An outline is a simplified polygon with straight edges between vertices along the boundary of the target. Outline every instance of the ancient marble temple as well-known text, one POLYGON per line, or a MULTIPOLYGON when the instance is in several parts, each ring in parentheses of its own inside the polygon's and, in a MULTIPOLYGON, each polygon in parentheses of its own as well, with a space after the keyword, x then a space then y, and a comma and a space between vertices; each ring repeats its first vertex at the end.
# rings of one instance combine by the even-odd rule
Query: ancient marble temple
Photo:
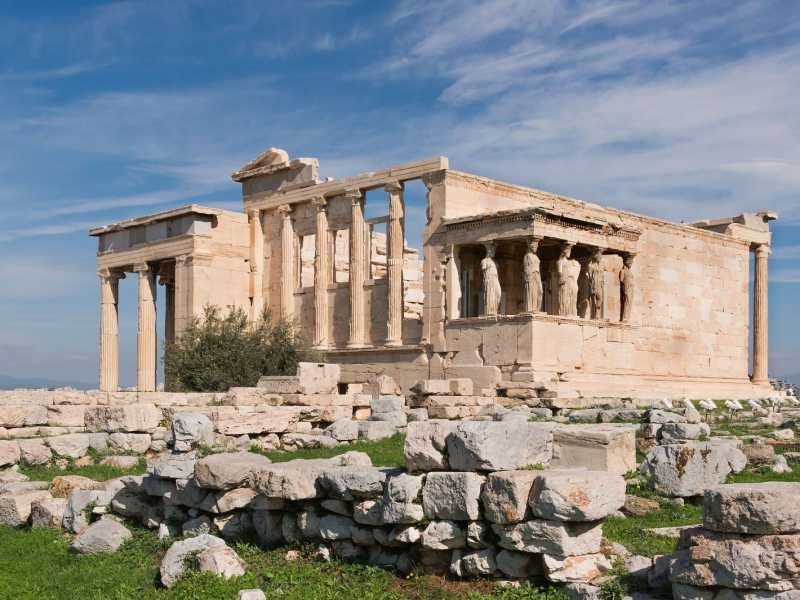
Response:
POLYGON ((622 211, 450 169, 444 156, 337 180, 319 178, 316 158, 290 159, 284 150, 271 148, 231 176, 243 189, 243 213, 192 205, 90 230, 99 242, 97 264, 100 281, 100 388, 111 391, 118 387, 118 289, 120 278, 135 277, 138 285, 138 389, 154 390, 157 370, 156 296, 165 293, 164 333, 172 340, 206 304, 243 307, 255 319, 265 307, 273 314, 296 320, 303 335, 332 362, 341 363, 345 382, 358 383, 384 371, 406 387, 423 378, 471 377, 483 389, 506 380, 547 389, 567 398, 684 396, 756 397, 768 394, 767 335, 767 269, 774 213, 743 214, 730 218, 681 224, 622 211), (406 245, 404 191, 416 179, 427 188, 427 218, 422 235, 421 257, 406 245), (365 216, 366 192, 381 198, 382 216, 365 216), (752 315, 749 300, 751 284, 754 298, 752 315))

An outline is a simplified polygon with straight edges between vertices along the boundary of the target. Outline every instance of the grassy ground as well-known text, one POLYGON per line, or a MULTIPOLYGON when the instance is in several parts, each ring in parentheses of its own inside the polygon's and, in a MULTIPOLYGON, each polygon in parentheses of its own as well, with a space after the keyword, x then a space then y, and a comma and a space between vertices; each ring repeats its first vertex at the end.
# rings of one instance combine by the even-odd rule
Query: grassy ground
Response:
POLYGON ((81 475, 99 481, 104 481, 125 475, 138 475, 146 472, 146 462, 142 457, 136 466, 130 469, 122 469, 106 465, 96 464, 81 466, 77 466, 71 463, 63 470, 53 464, 24 467, 20 467, 20 472, 28 476, 30 480, 43 481, 50 481, 55 477, 61 475, 81 475))
POLYGON ((766 467, 760 467, 750 468, 740 473, 729 475, 727 483, 758 483, 772 481, 795 482, 800 482, 800 464, 790 465, 792 469, 790 472, 781 474, 776 473, 766 467))
POLYGON ((527 586, 517 589, 497 590, 490 581, 454 582, 435 577, 416 576, 400 578, 385 570, 363 565, 315 562, 306 558, 290 563, 284 559, 285 550, 264 551, 246 542, 232 545, 247 564, 247 575, 229 580, 191 572, 168 591, 158 585, 158 565, 169 544, 158 540, 152 532, 131 525, 134 537, 115 554, 100 556, 80 556, 70 552, 68 536, 52 530, 15 530, 0 526, 0 600, 118 600, 134 598, 138 600, 194 600, 235 599, 239 589, 262 588, 269 598, 281 598, 286 600, 327 599, 391 600, 405 598, 424 600, 446 600, 460 598, 475 600, 494 598, 505 600, 566 600, 562 594, 553 590, 546 591, 527 586))
POLYGON ((283 462, 294 459, 329 458, 350 451, 359 451, 367 453, 375 466, 388 467, 401 467, 405 464, 403 451, 405 439, 403 435, 397 434, 389 438, 374 442, 358 441, 352 444, 338 446, 334 448, 304 449, 291 452, 279 451, 262 452, 274 462, 283 462))
POLYGON ((653 512, 641 517, 631 517, 625 518, 609 517, 603 525, 604 536, 611 541, 622 544, 633 553, 651 557, 657 555, 672 553, 675 548, 676 540, 665 536, 660 536, 644 531, 646 529, 662 527, 671 527, 698 524, 702 522, 702 507, 687 503, 682 508, 662 501, 661 510, 653 512))

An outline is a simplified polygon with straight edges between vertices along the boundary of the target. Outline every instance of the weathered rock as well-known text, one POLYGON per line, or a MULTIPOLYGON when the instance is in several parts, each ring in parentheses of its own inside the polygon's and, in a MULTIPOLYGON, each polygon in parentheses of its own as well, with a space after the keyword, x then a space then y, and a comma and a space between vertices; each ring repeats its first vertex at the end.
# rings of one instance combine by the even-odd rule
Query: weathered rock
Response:
POLYGON ((467 551, 457 550, 453 552, 450 569, 453 574, 459 577, 476 577, 487 576, 493 574, 497 567, 496 560, 497 551, 493 548, 488 548, 483 550, 467 551))
POLYGON ((741 471, 746 465, 746 458, 732 441, 718 439, 707 442, 689 442, 685 444, 656 446, 648 454, 640 469, 650 480, 651 487, 660 493, 670 496, 688 497, 702 494, 704 490, 724 482, 730 473, 741 471))
POLYGON ((19 493, 0 495, 0 525, 4 525, 10 527, 20 527, 27 524, 31 516, 32 504, 35 502, 51 498, 50 493, 45 491, 27 491, 19 493))
POLYGON ((459 471, 470 471, 481 470, 492 471, 518 469, 539 464, 549 464, 552 457, 552 429, 551 425, 527 422, 518 422, 469 421, 461 422, 447 438, 447 449, 450 468, 459 471))
POLYGON ((20 453, 20 462, 24 465, 40 465, 49 463, 52 458, 52 452, 42 439, 22 439, 18 441, 20 453))
POLYGON ((85 423, 84 418, 86 407, 82 405, 52 405, 47 407, 47 422, 48 426, 55 427, 61 426, 66 427, 84 427, 85 423))
POLYGON ((550 464, 550 468, 583 468, 600 471, 607 471, 621 476, 637 467, 636 452, 636 426, 621 424, 597 424, 595 425, 560 425, 553 431, 553 459, 550 464))
POLYGON ((611 560, 603 554, 598 553, 585 555, 562 557, 549 555, 545 553, 542 557, 546 575, 550 581, 559 582, 590 582, 598 578, 612 568, 611 560))
POLYGON ((285 448, 332 448, 338 445, 338 441, 328 435, 319 435, 300 433, 288 433, 283 435, 282 442, 285 448))
POLYGON ((211 420, 203 413, 179 412, 172 415, 170 431, 170 442, 176 452, 185 452, 202 447, 211 447, 214 442, 214 429, 211 420))
POLYGON ((468 523, 466 528, 467 546, 474 549, 480 549, 493 546, 493 533, 489 524, 482 521, 473 521, 468 523))
POLYGON ((340 467, 322 470, 317 482, 326 490, 329 497, 350 501, 357 499, 376 498, 382 495, 384 483, 386 479, 386 471, 371 467, 340 467))
POLYGON ((111 433, 108 437, 108 444, 110 449, 119 452, 134 452, 138 454, 143 454, 150 448, 151 442, 151 436, 147 433, 111 433))
POLYGON ((407 428, 404 449, 406 468, 411 472, 423 472, 435 470, 447 470, 448 464, 446 450, 446 439, 450 432, 454 430, 457 424, 451 421, 437 420, 429 420, 409 423, 407 428))
POLYGON ((267 600, 265 593, 259 589, 246 589, 244 590, 240 590, 238 594, 238 600, 267 600))
POLYGON ((542 574, 542 569, 541 562, 538 556, 520 552, 511 551, 503 549, 496 556, 497 569, 507 576, 516 579, 525 579, 532 576, 542 574))
POLYGON ((477 520, 480 515, 479 503, 481 488, 484 478, 476 473, 458 472, 434 472, 427 475, 423 489, 423 505, 425 516, 431 519, 472 520, 477 520))
POLYGON ((319 519, 319 533, 321 538, 325 540, 337 540, 350 539, 353 524, 353 520, 347 517, 340 515, 325 515, 319 519))
POLYGON ((534 470, 497 471, 488 475, 481 494, 481 500, 484 511, 484 518, 492 523, 507 524, 525 521, 528 510, 528 502, 532 486, 539 472, 534 470))
POLYGON ((391 437, 397 433, 396 427, 391 422, 381 421, 361 421, 359 424, 359 438, 369 441, 376 441, 391 437))
POLYGON ((373 415, 377 413, 384 413, 403 412, 405 409, 405 401, 403 397, 398 395, 387 395, 381 395, 371 401, 370 405, 373 415))
POLYGON ((710 426, 704 423, 665 423, 660 429, 660 436, 663 443, 672 443, 690 440, 697 440, 710 435, 710 426))
POLYGON ((408 421, 406 413, 403 411, 397 411, 393 412, 389 412, 377 413, 373 412, 369 418, 369 421, 374 422, 381 422, 390 424, 395 428, 405 427, 408 421))
POLYGON ((660 505, 657 500, 631 495, 627 495, 621 511, 627 515, 639 517, 660 509, 660 505))
POLYGON ((651 409, 646 412, 645 418, 648 422, 664 424, 669 423, 687 423, 688 421, 685 416, 674 412, 658 409, 651 409))
POLYGON ((191 519, 183 523, 182 528, 182 533, 184 537, 192 537, 210 533, 212 525, 211 520, 206 516, 201 514, 201 516, 191 519))
POLYGON ((498 545, 503 548, 530 553, 544 553, 556 556, 572 556, 599 553, 602 536, 602 523, 564 523, 537 519, 513 525, 493 525, 493 530, 499 539, 498 545))
POLYGON ((263 455, 247 452, 240 452, 236 453, 226 453, 210 455, 197 461, 193 472, 199 486, 206 488, 223 490, 241 487, 254 487, 257 473, 271 465, 271 461, 263 455))
POLYGON ((84 417, 87 431, 92 432, 148 432, 158 427, 163 416, 162 411, 152 404, 142 403, 108 406, 97 406, 87 407, 84 417))
POLYGON ((104 489, 104 483, 98 482, 86 477, 75 475, 66 475, 64 476, 58 476, 54 477, 50 485, 50 492, 55 497, 68 497, 73 491, 80 490, 95 490, 104 489))
POLYGON ((76 459, 86 455, 91 444, 92 439, 90 434, 77 433, 79 434, 68 434, 47 438, 46 442, 57 456, 76 459))
POLYGON ((458 524, 452 521, 431 521, 422 533, 422 547, 427 549, 436 550, 442 550, 458 548, 462 548, 466 546, 466 537, 463 528, 458 524))
POLYGON ((252 519, 253 527, 261 544, 269 547, 280 544, 284 541, 283 532, 283 517, 284 513, 278 511, 260 510, 252 510, 252 519))
POLYGON ((0 410, 0 426, 4 427, 13 428, 27 427, 39 425, 45 425, 47 422, 47 406, 31 404, 21 404, 19 405, 9 405, 3 406, 0 410))
POLYGON ((353 419, 347 418, 342 418, 335 421, 325 429, 325 434, 338 441, 354 441, 358 439, 359 431, 359 423, 353 419))
POLYGON ((31 509, 30 518, 32 528, 44 528, 61 529, 67 502, 66 498, 45 498, 31 502, 31 509))
POLYGON ((21 455, 19 446, 16 441, 0 441, 0 467, 4 466, 17 464, 20 460, 21 455))
POLYGON ((800 509, 797 504, 800 499, 800 483, 776 482, 722 485, 706 490, 704 496, 704 524, 706 528, 721 532, 756 534, 767 534, 800 532, 800 509))
POLYGON ((186 568, 186 559, 192 556, 196 556, 208 549, 219 548, 228 548, 223 540, 213 535, 203 534, 195 537, 173 543, 169 548, 161 561, 161 583, 166 587, 172 587, 178 579, 183 573, 186 568))
POLYGON ((747 463, 754 466, 763 465, 771 465, 775 456, 775 450, 773 446, 765 443, 764 442, 763 438, 759 438, 760 443, 749 443, 744 445, 741 450, 745 455, 747 459, 747 463))
POLYGON ((704 587, 719 586, 738 589, 760 590, 777 592, 800 589, 800 573, 797 568, 800 560, 800 534, 776 535, 743 535, 713 532, 699 527, 683 531, 676 558, 670 569, 670 578, 672 582, 704 587))
POLYGON ((529 501, 533 514, 541 518, 562 521, 593 521, 605 518, 624 506, 626 485, 624 480, 621 476, 602 471, 577 471, 544 471, 539 473, 533 485, 529 501))
POLYGON ((74 551, 81 554, 91 554, 112 553, 117 551, 123 543, 132 537, 131 532, 114 518, 105 517, 90 525, 77 535, 70 547, 74 551))
POLYGON ((202 550, 197 556, 198 565, 200 572, 207 572, 228 579, 232 577, 241 576, 245 574, 245 564, 234 550, 226 545, 221 546, 209 546, 202 550))
POLYGON ((64 529, 76 534, 82 532, 85 528, 89 526, 89 517, 94 507, 108 507, 111 503, 113 498, 113 494, 107 491, 95 490, 77 490, 72 492, 68 498, 67 506, 65 512, 63 522, 64 529))

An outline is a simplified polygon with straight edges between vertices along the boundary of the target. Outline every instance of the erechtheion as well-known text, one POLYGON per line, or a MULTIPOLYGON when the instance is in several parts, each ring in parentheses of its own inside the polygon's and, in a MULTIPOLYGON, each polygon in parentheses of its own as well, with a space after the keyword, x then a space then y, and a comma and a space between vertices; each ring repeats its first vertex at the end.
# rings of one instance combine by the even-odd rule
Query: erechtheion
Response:
POLYGON ((320 180, 316 158, 290 159, 285 151, 273 147, 232 175, 243 188, 244 213, 192 205, 90 230, 99 242, 97 264, 101 290, 100 389, 115 390, 118 384, 117 292, 119 279, 135 272, 138 278, 138 389, 155 390, 157 354, 155 296, 160 282, 166 295, 165 337, 172 338, 207 304, 244 307, 254 319, 266 307, 274 314, 298 320, 302 333, 333 362, 341 364, 343 382, 359 383, 383 371, 407 388, 419 379, 470 377, 482 388, 506 381, 541 386, 564 398, 677 396, 746 398, 769 396, 767 357, 767 265, 770 252, 770 211, 682 225, 450 169, 444 156, 337 180, 320 180), (421 180, 427 189, 427 210, 420 258, 405 245, 404 188, 411 180, 421 180), (366 219, 363 200, 370 189, 385 192, 386 216, 366 219), (750 315, 749 288, 753 279, 754 309, 750 315), (750 252, 754 253, 754 274, 750 274, 750 252))

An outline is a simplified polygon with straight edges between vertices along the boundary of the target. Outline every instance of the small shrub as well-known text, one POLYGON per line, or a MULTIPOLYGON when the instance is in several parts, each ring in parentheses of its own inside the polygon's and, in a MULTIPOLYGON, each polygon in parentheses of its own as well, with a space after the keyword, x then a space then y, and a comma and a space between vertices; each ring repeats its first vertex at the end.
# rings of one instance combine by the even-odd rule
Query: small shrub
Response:
POLYGON ((254 387, 260 377, 266 375, 295 375, 298 362, 304 360, 318 361, 320 357, 315 353, 311 352, 297 334, 294 324, 284 319, 273 321, 266 310, 255 323, 248 323, 247 314, 240 308, 233 309, 223 316, 220 309, 214 306, 205 306, 202 318, 195 317, 190 321, 180 337, 170 344, 165 344, 165 377, 168 391, 201 392, 223 392, 234 386, 254 387))

